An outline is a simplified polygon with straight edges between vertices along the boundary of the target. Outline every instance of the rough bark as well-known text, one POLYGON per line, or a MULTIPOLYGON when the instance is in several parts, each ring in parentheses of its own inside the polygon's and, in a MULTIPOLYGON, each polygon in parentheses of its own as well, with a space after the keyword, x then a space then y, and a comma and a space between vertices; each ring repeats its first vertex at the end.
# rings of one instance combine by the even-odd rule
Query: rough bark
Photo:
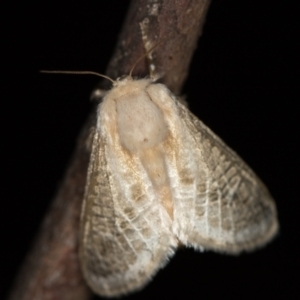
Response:
MULTIPOLYGON (((89 299, 91 294, 82 277, 77 254, 80 210, 83 196, 89 156, 86 146, 90 128, 95 119, 95 111, 83 127, 72 159, 57 195, 42 224, 32 250, 28 255, 18 276, 10 296, 9 300, 65 299, 79 300, 89 299)), ((107 73, 110 77, 115 78, 128 73, 134 64, 145 52, 145 44, 142 38, 140 24, 143 24, 148 41, 157 47, 153 53, 153 60, 159 73, 164 76, 160 80, 170 88, 175 94, 179 94, 188 73, 188 68, 200 34, 210 0, 159 0, 155 1, 147 0, 133 0, 131 4, 114 53, 108 67, 107 73)), ((140 61, 134 70, 134 74, 144 76, 149 74, 146 59, 140 61)))

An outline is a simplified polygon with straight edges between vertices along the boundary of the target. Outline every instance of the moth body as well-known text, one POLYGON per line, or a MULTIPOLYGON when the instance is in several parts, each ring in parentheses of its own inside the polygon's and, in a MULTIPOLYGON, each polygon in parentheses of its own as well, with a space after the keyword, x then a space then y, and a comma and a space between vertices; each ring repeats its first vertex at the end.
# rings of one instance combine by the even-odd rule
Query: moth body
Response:
POLYGON ((80 249, 80 257, 83 273, 89 285, 97 294, 109 297, 119 296, 141 288, 164 266, 173 254, 179 243, 199 249, 207 249, 236 254, 262 246, 276 234, 278 228, 275 205, 268 191, 248 166, 182 104, 176 98, 163 84, 156 83, 149 79, 135 80, 129 76, 115 82, 113 87, 105 96, 98 108, 96 129, 94 135, 81 218, 80 249))

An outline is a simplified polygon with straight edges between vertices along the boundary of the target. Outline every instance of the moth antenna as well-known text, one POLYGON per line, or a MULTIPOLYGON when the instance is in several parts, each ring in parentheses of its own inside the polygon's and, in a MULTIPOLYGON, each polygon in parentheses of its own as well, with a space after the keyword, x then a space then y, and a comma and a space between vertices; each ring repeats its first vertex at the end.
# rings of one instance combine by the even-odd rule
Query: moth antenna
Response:
POLYGON ((39 72, 43 73, 58 74, 68 74, 85 75, 96 75, 96 76, 104 78, 109 80, 113 83, 116 83, 116 81, 115 81, 109 77, 105 75, 96 72, 90 71, 70 71, 52 70, 42 70, 39 72))
POLYGON ((135 68, 140 61, 144 58, 148 56, 149 54, 150 53, 162 43, 164 41, 161 41, 147 51, 146 53, 139 58, 138 59, 134 64, 130 71, 129 76, 132 77, 132 73, 135 68))

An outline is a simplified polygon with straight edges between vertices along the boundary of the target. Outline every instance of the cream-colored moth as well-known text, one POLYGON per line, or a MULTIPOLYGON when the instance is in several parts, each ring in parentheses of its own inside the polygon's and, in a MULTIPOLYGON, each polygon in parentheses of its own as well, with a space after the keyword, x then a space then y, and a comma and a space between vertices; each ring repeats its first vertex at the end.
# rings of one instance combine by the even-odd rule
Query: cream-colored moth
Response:
POLYGON ((80 260, 84 276, 88 284, 96 294, 108 297, 116 297, 140 289, 149 282, 156 272, 166 264, 180 244, 200 250, 213 250, 225 253, 235 254, 262 246, 272 239, 278 228, 275 204, 267 189, 251 169, 208 128, 179 101, 165 85, 157 83, 152 79, 135 79, 130 75, 114 81, 112 89, 107 92, 97 109, 97 123, 94 134, 81 217, 80 248, 80 260))

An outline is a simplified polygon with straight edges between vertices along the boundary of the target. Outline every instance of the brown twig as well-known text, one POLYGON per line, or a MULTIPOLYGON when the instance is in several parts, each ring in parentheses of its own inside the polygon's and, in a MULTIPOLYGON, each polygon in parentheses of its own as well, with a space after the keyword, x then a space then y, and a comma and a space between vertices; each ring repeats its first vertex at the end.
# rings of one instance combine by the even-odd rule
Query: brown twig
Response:
MULTIPOLYGON (((78 233, 81 202, 83 197, 89 154, 85 147, 91 125, 95 119, 95 111, 85 125, 80 135, 74 155, 58 193, 40 229, 35 245, 29 254, 17 279, 9 299, 14 300, 68 299, 77 300, 88 299, 91 294, 82 277, 77 254, 78 246, 78 233)), ((108 67, 107 73, 112 79, 124 74, 128 74, 131 68, 138 58, 145 53, 145 43, 142 39, 140 25, 143 24, 147 40, 153 44, 163 41, 154 52, 154 64, 159 67, 158 72, 163 74, 162 82, 168 86, 175 94, 179 93, 188 73, 188 69, 198 38, 201 33, 202 27, 210 0, 178 0, 174 1, 166 0, 151 1, 147 0, 133 0, 130 7, 114 54, 108 67)), ((145 75, 149 74, 147 65, 143 59, 135 68, 134 73, 140 75, 145 75)))

